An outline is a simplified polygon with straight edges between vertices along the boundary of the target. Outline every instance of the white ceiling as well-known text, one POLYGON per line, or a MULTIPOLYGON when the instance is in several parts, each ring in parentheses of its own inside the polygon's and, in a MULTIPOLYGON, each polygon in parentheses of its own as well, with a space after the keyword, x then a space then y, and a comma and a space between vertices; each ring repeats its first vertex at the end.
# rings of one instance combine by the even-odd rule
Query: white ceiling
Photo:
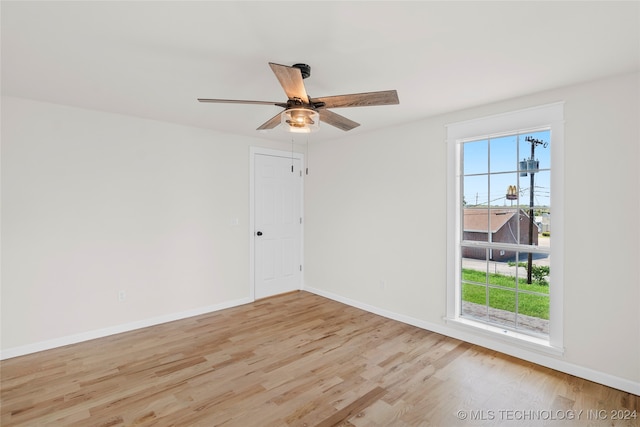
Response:
MULTIPOLYGON (((289 65, 301 62, 311 65, 313 74, 304 82, 311 97, 397 89, 401 105, 338 109, 334 111, 362 124, 347 134, 360 133, 440 114, 575 83, 640 69, 640 3, 636 1, 504 2, 296 1, 97 2, 89 1, 1 2, 2 94, 10 95, 278 140, 290 139, 280 128, 261 133, 254 129, 282 109, 274 106, 197 103, 197 97, 258 100, 282 102, 287 99, 267 62, 289 65)), ((323 124, 313 140, 341 137, 344 132, 323 124)))

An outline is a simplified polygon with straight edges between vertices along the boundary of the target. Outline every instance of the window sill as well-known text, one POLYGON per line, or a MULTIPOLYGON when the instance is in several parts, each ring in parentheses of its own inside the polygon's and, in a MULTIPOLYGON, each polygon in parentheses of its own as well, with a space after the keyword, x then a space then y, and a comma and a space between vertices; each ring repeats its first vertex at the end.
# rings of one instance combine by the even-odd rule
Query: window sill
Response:
POLYGON ((462 331, 481 335, 488 338, 497 339, 503 342, 522 348, 557 356, 562 356, 564 353, 564 348, 552 345, 548 340, 527 335, 464 318, 453 318, 445 317, 444 320, 450 325, 462 331))

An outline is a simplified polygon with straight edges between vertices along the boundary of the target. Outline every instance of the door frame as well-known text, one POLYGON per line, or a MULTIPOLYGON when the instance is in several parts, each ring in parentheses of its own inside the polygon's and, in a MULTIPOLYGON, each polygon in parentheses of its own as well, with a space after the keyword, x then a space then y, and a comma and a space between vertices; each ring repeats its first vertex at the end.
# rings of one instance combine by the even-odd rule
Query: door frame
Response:
MULTIPOLYGON (((262 155, 279 157, 300 160, 301 170, 304 170, 304 157, 303 153, 271 149, 260 147, 250 146, 249 154, 249 253, 249 272, 250 300, 255 302, 255 240, 254 236, 256 231, 255 226, 255 159, 257 155, 262 155)), ((303 267, 301 276, 300 289, 304 289, 304 226, 300 229, 300 262, 303 267)), ((304 174, 302 174, 300 201, 300 214, 303 219, 303 226, 304 224, 304 174)))

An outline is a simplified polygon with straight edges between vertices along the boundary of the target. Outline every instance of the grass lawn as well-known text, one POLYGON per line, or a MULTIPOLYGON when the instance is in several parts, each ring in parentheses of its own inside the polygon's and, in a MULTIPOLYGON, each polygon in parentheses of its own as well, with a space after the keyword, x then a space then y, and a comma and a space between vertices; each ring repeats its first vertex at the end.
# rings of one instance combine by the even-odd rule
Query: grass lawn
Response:
MULTIPOLYGON (((549 319, 549 286, 533 283, 528 285, 526 281, 521 279, 519 283, 519 290, 523 290, 540 293, 546 295, 538 295, 520 292, 518 294, 518 313, 544 319, 549 319)), ((489 306, 493 308, 514 312, 516 311, 515 277, 493 273, 489 275, 489 284, 499 286, 506 289, 489 287, 489 306)), ((462 300, 483 305, 486 305, 486 286, 467 283, 463 283, 462 288, 462 300)), ((486 276, 485 272, 469 269, 462 269, 462 280, 467 281, 481 283, 486 283, 486 276)))

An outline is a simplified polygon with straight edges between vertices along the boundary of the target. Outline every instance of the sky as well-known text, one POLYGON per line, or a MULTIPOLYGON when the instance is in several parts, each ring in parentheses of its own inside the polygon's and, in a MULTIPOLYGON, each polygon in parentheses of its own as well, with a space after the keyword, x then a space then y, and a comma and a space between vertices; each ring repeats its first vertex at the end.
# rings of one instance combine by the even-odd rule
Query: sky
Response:
POLYGON ((533 132, 490 138, 464 143, 463 148, 463 189, 464 199, 468 207, 477 205, 482 206, 515 206, 519 203, 528 206, 530 201, 530 175, 522 176, 518 172, 519 162, 531 157, 531 142, 525 141, 528 137, 544 143, 535 145, 534 158, 539 161, 539 171, 534 174, 534 206, 550 206, 550 145, 551 141, 549 130, 533 132), (519 200, 508 200, 506 196, 509 186, 516 186, 519 200))

